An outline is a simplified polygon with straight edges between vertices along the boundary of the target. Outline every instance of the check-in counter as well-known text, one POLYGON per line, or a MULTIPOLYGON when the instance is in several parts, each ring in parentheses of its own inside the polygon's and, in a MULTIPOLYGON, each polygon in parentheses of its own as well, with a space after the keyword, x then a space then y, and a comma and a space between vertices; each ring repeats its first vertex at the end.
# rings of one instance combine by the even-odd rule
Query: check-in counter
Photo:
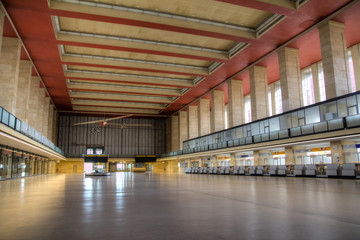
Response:
POLYGON ((256 171, 256 175, 263 175, 264 173, 264 166, 257 166, 256 171))
POLYGON ((326 167, 326 175, 329 177, 335 177, 339 176, 340 170, 340 164, 328 164, 326 167))
POLYGON ((274 165, 271 165, 269 168, 269 176, 274 176, 278 174, 278 166, 274 165))
MULTIPOLYGON (((287 172, 287 166, 285 165, 278 165, 277 167, 278 171, 277 169, 277 175, 280 176, 286 176, 287 172)), ((292 167, 293 169, 293 166, 289 166, 292 167)))
POLYGON ((190 174, 192 172, 192 168, 191 167, 187 167, 186 169, 185 167, 185 172, 186 174, 190 174))
POLYGON ((344 163, 342 167, 341 175, 345 177, 356 177, 356 164, 354 163, 344 163))
POLYGON ((218 174, 219 172, 219 171, 218 167, 213 167, 213 169, 212 173, 214 174, 218 174))
POLYGON ((247 174, 247 167, 245 166, 241 166, 239 170, 239 174, 242 175, 243 175, 247 174))
POLYGON ((317 170, 317 166, 314 164, 308 164, 306 165, 305 166, 305 176, 316 176, 317 170))
MULTIPOLYGON (((316 164, 316 172, 315 170, 316 177, 326 177, 324 178, 328 177, 327 170, 328 165, 326 164, 316 164)), ((307 164, 306 166, 308 166, 307 164)))
POLYGON ((257 166, 251 166, 250 165, 248 174, 251 175, 256 175, 257 166))
POLYGON ((207 172, 207 167, 201 167, 199 173, 202 174, 206 174, 207 172))
POLYGON ((230 175, 232 171, 232 167, 229 166, 225 168, 225 173, 226 175, 230 175))
POLYGON ((294 176, 303 176, 305 173, 305 166, 303 165, 294 165, 293 168, 293 172, 294 176))
POLYGON ((239 166, 235 166, 233 170, 233 173, 232 174, 237 175, 241 174, 239 173, 240 167, 239 166))
POLYGON ((192 167, 192 173, 194 174, 198 174, 199 172, 199 168, 197 167, 192 167))
POLYGON ((221 167, 219 173, 219 174, 224 175, 225 173, 225 167, 221 167))

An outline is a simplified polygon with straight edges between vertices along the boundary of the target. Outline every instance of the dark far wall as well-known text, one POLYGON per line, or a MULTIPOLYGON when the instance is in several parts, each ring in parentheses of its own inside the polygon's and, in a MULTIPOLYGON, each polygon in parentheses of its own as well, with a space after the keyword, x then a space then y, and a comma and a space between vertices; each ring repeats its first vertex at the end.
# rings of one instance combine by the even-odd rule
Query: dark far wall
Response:
POLYGON ((58 145, 60 149, 62 149, 67 157, 72 158, 82 157, 82 154, 85 154, 86 147, 93 146, 104 146, 105 154, 107 154, 111 157, 135 157, 135 155, 148 154, 160 154, 166 152, 166 134, 165 119, 146 119, 130 118, 120 119, 109 122, 109 123, 126 124, 151 124, 151 126, 143 127, 131 127, 121 128, 118 126, 112 125, 108 125, 104 127, 98 127, 102 130, 99 132, 96 131, 96 124, 78 125, 75 126, 72 124, 105 119, 100 117, 76 116, 59 115, 58 134, 58 145))

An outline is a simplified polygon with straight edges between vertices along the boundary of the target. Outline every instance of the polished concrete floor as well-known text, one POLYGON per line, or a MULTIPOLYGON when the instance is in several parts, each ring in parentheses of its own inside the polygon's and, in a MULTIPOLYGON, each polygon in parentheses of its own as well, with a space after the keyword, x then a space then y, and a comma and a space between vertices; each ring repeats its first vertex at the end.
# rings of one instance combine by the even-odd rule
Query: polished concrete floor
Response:
POLYGON ((85 177, 80 174, 57 174, 4 181, 0 182, 0 239, 66 239, 187 239, 347 239, 360 239, 360 181, 335 179, 255 177, 251 176, 225 176, 170 174, 117 173, 109 177, 85 177))

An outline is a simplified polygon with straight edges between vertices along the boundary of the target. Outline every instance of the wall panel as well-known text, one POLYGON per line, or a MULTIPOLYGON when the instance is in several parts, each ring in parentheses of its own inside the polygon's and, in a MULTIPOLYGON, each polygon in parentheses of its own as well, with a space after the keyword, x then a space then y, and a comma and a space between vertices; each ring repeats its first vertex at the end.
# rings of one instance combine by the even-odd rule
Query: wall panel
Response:
POLYGON ((161 119, 150 119, 128 118, 111 121, 110 123, 121 124, 148 124, 152 125, 148 127, 140 126, 130 126, 122 128, 118 125, 112 125, 110 124, 104 127, 100 127, 100 132, 95 131, 100 126, 95 124, 79 125, 73 126, 76 123, 99 120, 104 119, 100 117, 72 116, 61 115, 59 118, 59 146, 65 153, 66 157, 81 157, 85 152, 87 146, 104 146, 105 150, 105 153, 110 155, 110 157, 133 157, 140 154, 160 154, 166 151, 165 147, 166 143, 165 134, 165 120, 161 119))

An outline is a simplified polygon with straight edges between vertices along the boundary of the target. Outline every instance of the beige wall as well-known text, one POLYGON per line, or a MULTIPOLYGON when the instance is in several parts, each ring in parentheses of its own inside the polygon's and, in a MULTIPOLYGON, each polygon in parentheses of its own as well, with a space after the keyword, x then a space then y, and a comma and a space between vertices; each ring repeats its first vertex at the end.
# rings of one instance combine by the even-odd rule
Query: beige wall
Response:
POLYGON ((60 162, 56 164, 56 172, 59 173, 74 173, 74 166, 76 166, 76 173, 84 173, 84 162, 83 160, 81 161, 60 161, 60 162))

